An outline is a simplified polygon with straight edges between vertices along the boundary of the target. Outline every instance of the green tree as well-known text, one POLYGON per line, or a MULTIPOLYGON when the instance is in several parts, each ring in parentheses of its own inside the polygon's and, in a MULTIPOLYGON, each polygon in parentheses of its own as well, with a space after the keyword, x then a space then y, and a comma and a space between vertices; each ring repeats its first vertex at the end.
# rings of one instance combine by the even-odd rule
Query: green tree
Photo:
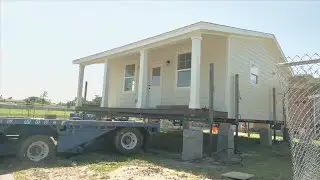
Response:
POLYGON ((50 100, 44 99, 41 97, 31 96, 29 97, 24 99, 24 102, 26 102, 26 104, 49 104, 52 102, 48 101, 50 100))
POLYGON ((23 100, 26 102, 26 103, 28 115, 29 118, 30 116, 31 111, 34 107, 34 103, 35 104, 38 98, 39 97, 30 96, 32 97, 29 97, 23 100))
POLYGON ((98 105, 100 106, 102 99, 102 97, 97 95, 94 95, 96 96, 92 99, 91 104, 98 105))
POLYGON ((28 104, 26 105, 32 105, 39 102, 39 97, 31 96, 23 100, 28 104))
POLYGON ((49 92, 45 91, 41 94, 40 98, 41 96, 41 102, 42 106, 45 104, 46 100, 47 96, 48 98, 48 93, 49 92))

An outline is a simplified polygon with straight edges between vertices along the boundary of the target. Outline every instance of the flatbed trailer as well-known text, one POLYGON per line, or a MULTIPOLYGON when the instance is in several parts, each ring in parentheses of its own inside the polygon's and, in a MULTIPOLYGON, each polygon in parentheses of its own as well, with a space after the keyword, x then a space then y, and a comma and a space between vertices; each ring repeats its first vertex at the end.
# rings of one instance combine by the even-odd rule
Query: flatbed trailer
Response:
MULTIPOLYGON (((123 117, 130 118, 130 117, 146 119, 160 119, 186 121, 196 121, 210 123, 209 116, 209 109, 204 108, 200 109, 189 109, 188 106, 175 105, 173 106, 163 106, 155 108, 121 108, 101 107, 83 106, 74 108, 76 111, 85 113, 94 114, 101 117, 108 117, 112 119, 116 117, 123 117)), ((227 123, 235 125, 237 120, 234 118, 228 118, 228 112, 220 111, 214 111, 214 123, 227 123)), ((283 124, 283 121, 265 120, 247 119, 243 119, 239 118, 238 122, 256 123, 271 124, 269 125, 279 124, 283 124)))
POLYGON ((45 161, 53 158, 56 153, 81 153, 92 146, 98 139, 112 139, 113 144, 105 144, 105 146, 109 146, 114 145, 117 151, 124 154, 138 153, 142 148, 147 146, 151 134, 156 133, 160 131, 160 125, 156 124, 140 122, 124 121, 119 122, 115 121, 78 120, 35 119, 23 118, 0 118, 0 155, 4 155, 15 154, 22 160, 33 162, 45 161))

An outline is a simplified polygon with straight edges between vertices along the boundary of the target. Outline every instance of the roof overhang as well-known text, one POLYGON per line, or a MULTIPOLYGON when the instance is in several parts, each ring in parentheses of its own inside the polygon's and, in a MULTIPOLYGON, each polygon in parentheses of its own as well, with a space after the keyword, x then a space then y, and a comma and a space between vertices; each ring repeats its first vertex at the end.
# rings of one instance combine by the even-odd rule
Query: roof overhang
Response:
POLYGON ((132 43, 119 47, 105 51, 85 57, 73 60, 73 64, 85 64, 83 65, 90 64, 101 63, 106 59, 119 54, 125 53, 136 52, 142 49, 149 48, 159 45, 162 42, 170 42, 170 40, 176 41, 183 38, 186 38, 186 35, 191 34, 198 31, 211 31, 228 35, 232 34, 235 35, 247 36, 263 38, 273 39, 275 43, 283 57, 285 59, 284 54, 278 42, 273 34, 243 29, 227 26, 200 21, 200 22, 183 27, 164 33, 148 38, 132 43))

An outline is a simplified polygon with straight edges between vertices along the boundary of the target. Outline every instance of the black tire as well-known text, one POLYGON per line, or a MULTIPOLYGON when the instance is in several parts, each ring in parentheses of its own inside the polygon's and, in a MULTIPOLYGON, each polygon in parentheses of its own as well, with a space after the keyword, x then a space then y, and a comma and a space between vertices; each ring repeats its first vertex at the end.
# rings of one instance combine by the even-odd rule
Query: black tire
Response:
MULTIPOLYGON (((118 152, 125 155, 134 154, 139 153, 143 144, 143 136, 140 131, 139 129, 133 128, 122 128, 117 131, 115 136, 114 139, 115 147, 118 152), (122 145, 126 143, 121 143, 124 139, 122 138, 127 138, 130 133, 136 137, 136 141, 135 145, 129 148, 122 145)), ((133 137, 132 139, 134 139, 133 137)))
MULTIPOLYGON (((19 151, 18 152, 18 156, 21 161, 32 163, 37 163, 46 162, 50 161, 54 159, 56 155, 56 147, 53 141, 49 136, 41 135, 32 135, 34 136, 30 136, 23 141, 20 145, 19 151), (48 153, 44 153, 44 157, 39 158, 37 159, 33 159, 28 156, 28 149, 32 147, 39 147, 37 148, 41 147, 33 144, 34 143, 39 143, 43 145, 48 149, 48 153)), ((29 150, 30 152, 32 151, 30 150, 29 150)), ((42 150, 39 151, 42 152, 42 150)))

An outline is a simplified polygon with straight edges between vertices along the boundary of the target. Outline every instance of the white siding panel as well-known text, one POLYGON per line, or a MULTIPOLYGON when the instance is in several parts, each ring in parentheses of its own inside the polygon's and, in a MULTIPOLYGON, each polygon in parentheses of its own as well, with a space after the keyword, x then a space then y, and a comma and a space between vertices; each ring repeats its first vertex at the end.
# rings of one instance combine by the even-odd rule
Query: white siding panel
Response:
MULTIPOLYGON (((225 90, 226 84, 226 37, 207 35, 203 35, 202 45, 201 70, 200 95, 200 107, 208 107, 209 103, 209 63, 215 63, 215 110, 227 111, 226 102, 225 98, 226 94, 225 90)), ((149 72, 153 64, 158 63, 162 65, 162 84, 161 105, 189 105, 190 88, 176 88, 177 70, 177 62, 178 54, 182 53, 191 52, 191 39, 186 40, 182 41, 159 48, 149 50, 148 55, 148 60, 149 72), (170 63, 166 65, 166 61, 170 61, 170 63)), ((109 92, 109 103, 111 107, 135 107, 136 93, 123 93, 122 91, 123 87, 124 65, 128 63, 135 63, 137 68, 136 71, 136 82, 139 78, 138 77, 139 54, 116 59, 112 59, 109 92)), ((138 86, 138 81, 136 84, 136 91, 138 86)))
POLYGON ((182 53, 191 52, 191 39, 187 40, 182 41, 177 44, 168 45, 164 47, 151 50, 149 58, 150 61, 158 61, 162 62, 163 67, 162 80, 162 97, 161 101, 162 105, 189 105, 189 97, 190 93, 189 88, 176 88, 176 78, 177 60, 178 54, 182 53), (167 61, 171 61, 169 64, 164 63, 167 61))
POLYGON ((200 105, 203 109, 203 107, 209 107, 209 83, 210 63, 214 63, 214 86, 215 90, 214 99, 214 106, 215 110, 220 111, 227 111, 225 96, 226 90, 225 92, 226 82, 226 55, 227 51, 226 46, 227 38, 221 36, 203 35, 202 46, 201 72, 200 95, 200 105))
MULTIPOLYGON (((278 54, 267 40, 261 39, 249 39, 234 37, 230 37, 230 44, 229 74, 230 82, 230 106, 229 117, 234 118, 234 78, 235 74, 239 74, 239 85, 241 101, 240 102, 240 114, 241 118, 246 119, 268 120, 272 120, 273 116, 272 109, 272 88, 274 87, 279 91, 279 84, 275 74, 274 76, 278 54), (257 86, 250 83, 250 63, 251 61, 259 66, 259 77, 257 86)), ((282 119, 281 99, 277 96, 277 118, 282 119)))
MULTIPOLYGON (((215 109, 221 111, 227 111, 225 99, 226 73, 226 37, 207 35, 202 35, 201 73, 200 92, 200 107, 209 107, 209 77, 210 63, 215 63, 215 109)), ((165 48, 159 49, 158 52, 152 55, 150 59, 157 59, 161 58, 165 61, 170 60, 171 63, 168 66, 164 65, 163 73, 162 102, 163 105, 189 105, 190 88, 177 88, 176 85, 177 74, 176 70, 177 66, 177 57, 179 53, 191 52, 191 40, 187 40, 179 44, 168 46, 165 48)))
POLYGON ((112 59, 110 63, 111 65, 110 69, 109 100, 109 106, 112 107, 123 107, 132 108, 136 107, 137 90, 138 86, 139 66, 139 54, 135 54, 135 55, 126 56, 121 58, 113 59, 112 59), (135 91, 131 92, 123 92, 125 67, 126 64, 135 64, 135 68, 136 72, 135 77, 135 91))

